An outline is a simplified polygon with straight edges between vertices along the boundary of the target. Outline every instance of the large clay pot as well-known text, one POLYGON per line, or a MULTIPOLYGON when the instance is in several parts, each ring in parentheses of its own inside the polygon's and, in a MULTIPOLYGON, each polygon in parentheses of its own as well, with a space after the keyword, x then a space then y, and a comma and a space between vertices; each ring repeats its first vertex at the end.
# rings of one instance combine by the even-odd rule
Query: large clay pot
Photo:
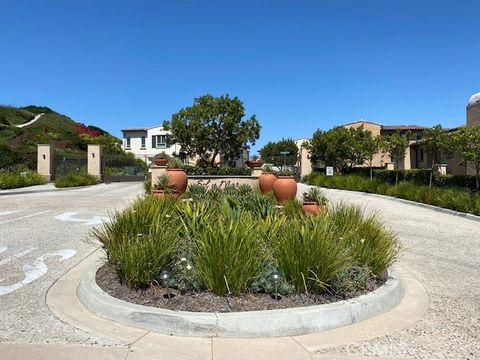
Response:
POLYGON ((250 160, 246 162, 247 166, 253 169, 254 168, 260 168, 263 164, 264 162, 261 160, 250 160))
POLYGON ((266 194, 271 191, 273 191, 273 186, 277 178, 274 174, 266 172, 265 172, 260 175, 259 180, 259 187, 262 193, 262 194, 266 194))
POLYGON ((275 197, 278 203, 282 203, 287 200, 291 200, 296 197, 297 189, 297 184, 293 176, 278 176, 277 180, 274 182, 273 189, 275 197))
POLYGON ((164 158, 154 158, 154 160, 153 161, 156 166, 166 166, 168 162, 168 159, 164 158))
POLYGON ((186 190, 188 182, 188 178, 186 172, 182 169, 167 169, 166 172, 170 180, 169 183, 169 187, 179 192, 179 193, 183 193, 186 190))
POLYGON ((316 215, 320 214, 321 210, 321 208, 315 203, 317 202, 305 202, 304 200, 302 207, 302 212, 306 215, 316 215))
POLYGON ((154 197, 161 198, 165 196, 164 190, 162 189, 154 189, 153 191, 152 189, 152 194, 154 197))

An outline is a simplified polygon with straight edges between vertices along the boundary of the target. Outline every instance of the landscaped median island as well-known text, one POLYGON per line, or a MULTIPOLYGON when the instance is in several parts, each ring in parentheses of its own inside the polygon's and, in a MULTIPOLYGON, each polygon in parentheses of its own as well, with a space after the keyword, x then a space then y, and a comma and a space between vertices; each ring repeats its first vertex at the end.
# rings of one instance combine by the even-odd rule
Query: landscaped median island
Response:
POLYGON ((342 204, 330 208, 314 216, 302 214, 301 203, 296 200, 289 200, 278 206, 272 193, 265 195, 247 185, 218 187, 214 186, 191 185, 186 193, 176 198, 167 195, 159 198, 147 196, 138 199, 128 208, 113 215, 112 220, 93 230, 93 236, 103 243, 107 256, 107 262, 97 273, 97 283, 110 295, 133 303, 175 310, 199 312, 222 312, 260 310, 316 305, 352 298, 376 289, 386 281, 388 268, 396 260, 400 247, 397 236, 385 227, 376 215, 365 215, 359 208, 342 204))
POLYGON ((445 208, 470 214, 480 215, 480 193, 467 188, 455 187, 443 187, 422 185, 412 181, 402 181, 397 184, 391 184, 381 179, 375 178, 371 179, 358 175, 350 175, 328 176, 318 173, 312 173, 303 180, 309 184, 322 187, 356 191, 386 195, 445 208))

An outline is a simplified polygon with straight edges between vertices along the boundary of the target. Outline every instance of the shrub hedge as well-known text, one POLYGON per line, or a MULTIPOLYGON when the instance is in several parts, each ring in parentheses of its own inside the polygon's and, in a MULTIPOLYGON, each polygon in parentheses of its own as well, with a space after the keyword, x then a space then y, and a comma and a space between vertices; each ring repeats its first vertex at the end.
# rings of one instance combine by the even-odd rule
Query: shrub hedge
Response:
POLYGON ((71 172, 63 176, 56 179, 54 183, 55 187, 60 188, 80 186, 94 185, 100 182, 96 177, 83 172, 71 172))
POLYGON ((9 189, 18 188, 36 185, 44 184, 45 182, 42 176, 35 172, 30 170, 22 169, 12 169, 8 170, 0 170, 0 189, 9 189))
POLYGON ((226 176, 231 175, 236 176, 234 175, 241 176, 250 176, 252 172, 252 168, 240 167, 230 167, 226 166, 218 167, 203 167, 187 165, 182 166, 188 175, 201 175, 226 176))
POLYGON ((480 193, 476 193, 468 189, 457 187, 444 188, 435 186, 431 187, 411 181, 402 181, 395 185, 392 185, 376 177, 372 180, 358 175, 330 176, 326 176, 322 174, 313 173, 303 179, 310 184, 324 187, 373 193, 391 196, 442 207, 458 211, 480 215, 480 193))

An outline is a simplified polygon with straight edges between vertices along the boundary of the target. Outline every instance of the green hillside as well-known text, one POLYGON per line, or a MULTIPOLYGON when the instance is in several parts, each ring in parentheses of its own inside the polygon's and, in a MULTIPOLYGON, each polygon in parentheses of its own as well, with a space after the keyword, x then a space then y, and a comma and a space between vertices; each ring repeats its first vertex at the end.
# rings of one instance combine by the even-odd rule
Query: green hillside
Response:
POLYGON ((123 153, 118 145, 121 141, 107 132, 95 126, 88 126, 73 120, 67 116, 57 113, 49 108, 30 105, 20 108, 9 106, 0 106, 0 168, 7 168, 21 163, 35 170, 36 164, 36 158, 37 144, 51 144, 55 145, 57 155, 68 156, 73 156, 86 152, 88 144, 103 144, 105 153, 123 153), (44 114, 38 121, 22 128, 14 127, 20 124, 27 123, 40 113, 44 114))

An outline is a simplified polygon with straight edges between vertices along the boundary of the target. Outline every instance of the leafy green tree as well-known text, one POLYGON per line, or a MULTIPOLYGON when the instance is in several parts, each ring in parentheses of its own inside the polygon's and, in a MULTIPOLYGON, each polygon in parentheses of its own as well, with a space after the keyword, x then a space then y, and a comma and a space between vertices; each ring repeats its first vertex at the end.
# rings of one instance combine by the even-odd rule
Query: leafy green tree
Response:
POLYGON ((373 136, 371 132, 369 131, 365 131, 370 134, 370 136, 366 136, 363 140, 363 152, 365 156, 365 162, 367 163, 369 167, 370 179, 373 179, 373 170, 372 165, 374 156, 379 152, 381 144, 381 140, 380 136, 373 136))
POLYGON ((291 166, 295 165, 297 163, 298 153, 298 148, 294 140, 290 139, 282 139, 281 141, 275 142, 270 142, 265 145, 259 152, 262 158, 265 162, 270 163, 274 165, 279 167, 284 165, 291 166), (289 152, 285 156, 282 152, 289 152))
POLYGON ((428 153, 430 154, 432 161, 431 171, 430 176, 430 187, 432 186, 435 164, 437 164, 441 161, 445 154, 447 152, 451 150, 452 146, 451 138, 448 133, 444 130, 440 124, 439 124, 431 128, 429 128, 424 131, 422 142, 426 145, 428 153))
POLYGON ((400 162, 404 160, 406 151, 409 145, 409 141, 408 137, 403 137, 397 132, 385 138, 382 142, 382 146, 385 152, 387 152, 392 160, 395 164, 396 176, 396 183, 398 183, 398 173, 400 162))
POLYGON ((363 127, 355 128, 351 128, 337 127, 325 132, 321 130, 317 130, 314 134, 310 142, 307 144, 307 148, 310 152, 310 159, 314 165, 324 162, 326 166, 333 166, 339 172, 344 174, 351 170, 356 165, 362 165, 367 159, 368 153, 364 143, 371 137, 371 133, 363 129, 363 127))
POLYGON ((243 148, 248 148, 248 144, 254 145, 259 136, 261 126, 254 115, 244 121, 245 113, 243 103, 237 97, 231 98, 227 95, 216 97, 208 94, 195 99, 192 106, 184 108, 172 115, 172 119, 163 123, 164 128, 171 131, 170 142, 180 144, 183 153, 188 157, 199 156, 202 163, 214 167, 216 155, 222 154, 226 162, 231 162, 239 155, 243 148))
POLYGON ((473 127, 463 127, 454 133, 453 132, 453 136, 455 147, 458 151, 464 165, 467 165, 468 162, 472 162, 474 164, 475 168, 476 186, 477 190, 480 189, 480 180, 479 176, 480 172, 480 126, 475 126, 473 127))

